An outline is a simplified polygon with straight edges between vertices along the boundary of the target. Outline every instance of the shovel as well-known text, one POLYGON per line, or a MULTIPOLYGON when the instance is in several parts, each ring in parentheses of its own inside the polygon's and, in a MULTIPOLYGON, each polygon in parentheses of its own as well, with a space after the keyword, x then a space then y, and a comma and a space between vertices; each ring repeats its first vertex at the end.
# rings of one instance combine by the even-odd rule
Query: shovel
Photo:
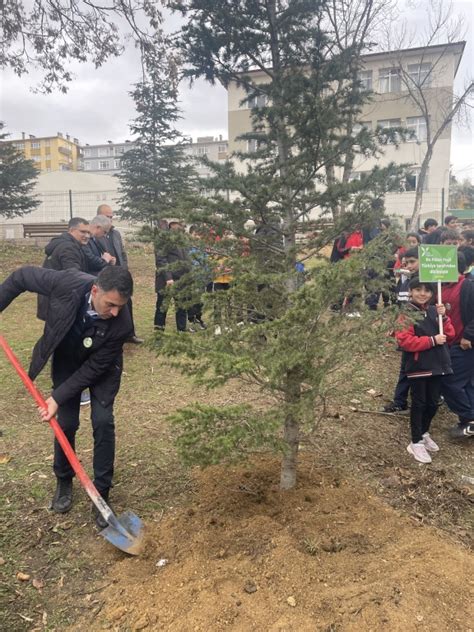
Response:
MULTIPOLYGON (((117 517, 99 493, 93 483, 88 476, 54 416, 49 422, 59 443, 78 478, 91 500, 109 525, 99 533, 110 543, 121 550, 131 555, 138 555, 140 551, 143 537, 143 524, 140 518, 131 511, 127 511, 117 517)), ((13 366, 38 405, 42 408, 47 408, 44 399, 20 364, 18 360, 4 338, 0 335, 0 345, 13 366)))

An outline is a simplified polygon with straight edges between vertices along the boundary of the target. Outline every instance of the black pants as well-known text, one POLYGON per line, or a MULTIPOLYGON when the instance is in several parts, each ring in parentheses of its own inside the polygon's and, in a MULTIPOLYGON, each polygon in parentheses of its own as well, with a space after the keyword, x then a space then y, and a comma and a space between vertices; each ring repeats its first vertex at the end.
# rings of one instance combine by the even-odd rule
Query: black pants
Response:
MULTIPOLYGON (((115 429, 113 411, 113 402, 106 407, 95 397, 93 385, 90 389, 91 399, 91 416, 94 444, 93 464, 94 474, 94 484, 100 493, 105 492, 111 487, 114 469, 115 447, 115 429)), ((71 445, 75 450, 75 436, 79 426, 80 394, 62 404, 59 408, 57 418, 60 425, 71 445)), ((74 476, 74 472, 57 440, 54 441, 54 474, 61 479, 66 479, 74 476)), ((55 387, 63 382, 74 372, 57 366, 53 364, 53 380, 55 387)))
POLYGON ((411 394, 411 400, 410 419, 412 442, 416 443, 422 440, 422 435, 428 432, 432 421, 437 411, 437 406, 440 394, 441 382, 441 376, 432 376, 424 378, 413 378, 410 380, 411 394))
MULTIPOLYGON (((164 306, 165 300, 165 294, 162 292, 158 292, 157 297, 154 320, 154 325, 161 329, 165 328, 167 312, 167 307, 164 306)), ((187 310, 182 306, 177 303, 175 298, 176 320, 177 331, 186 331, 187 310)))
POLYGON ((129 310, 132 322, 133 332, 132 336, 137 334, 136 333, 135 330, 135 326, 133 316, 133 305, 132 300, 133 299, 129 298, 127 303, 129 310))

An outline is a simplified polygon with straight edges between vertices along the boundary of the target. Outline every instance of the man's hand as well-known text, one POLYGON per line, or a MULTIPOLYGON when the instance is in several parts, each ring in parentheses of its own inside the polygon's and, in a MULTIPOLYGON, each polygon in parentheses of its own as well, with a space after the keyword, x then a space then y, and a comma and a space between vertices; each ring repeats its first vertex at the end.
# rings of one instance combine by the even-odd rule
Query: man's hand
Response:
POLYGON ((41 419, 46 422, 49 422, 51 418, 55 416, 57 412, 59 407, 57 403, 53 398, 54 397, 49 397, 46 401, 47 408, 37 407, 40 414, 41 419))
POLYGON ((172 279, 170 279, 166 281, 166 285, 169 286, 173 285, 174 284, 174 280, 172 279))
POLYGON ((115 263, 115 257, 113 257, 110 253, 104 252, 101 256, 102 259, 108 263, 112 263, 113 266, 115 263))
POLYGON ((472 342, 464 338, 461 338, 460 342, 460 346, 462 350, 465 350, 472 349, 472 342))

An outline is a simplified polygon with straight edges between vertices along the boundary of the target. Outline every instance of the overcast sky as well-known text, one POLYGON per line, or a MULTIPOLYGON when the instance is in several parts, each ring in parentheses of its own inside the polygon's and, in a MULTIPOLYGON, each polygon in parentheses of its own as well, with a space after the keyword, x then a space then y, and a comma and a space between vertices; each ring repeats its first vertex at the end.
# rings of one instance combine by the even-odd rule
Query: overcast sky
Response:
MULTIPOLYGON (((34 73, 19 79, 10 72, 3 72, 0 109, 0 116, 12 138, 18 138, 22 132, 39 136, 54 135, 58 132, 67 133, 85 143, 94 144, 108 141, 121 142, 130 137, 128 123, 134 116, 133 103, 128 93, 132 84, 140 79, 140 65, 136 51, 130 49, 121 57, 110 61, 100 69, 78 64, 73 68, 75 76, 67 94, 55 93, 47 95, 36 94, 30 91, 37 79, 34 73)), ((227 93, 221 85, 213 86, 199 80, 191 88, 182 86, 181 95, 183 118, 180 125, 181 131, 195 140, 197 136, 222 135, 227 139, 227 93)), ((451 161, 454 171, 460 178, 469 177, 474 181, 474 152, 473 129, 454 127, 452 138, 451 161)), ((473 44, 474 18, 474 0, 455 0, 455 13, 462 15, 466 31, 467 45, 454 88, 462 89, 467 77, 474 74, 474 48, 473 44)), ((411 6, 411 20, 423 25, 423 14, 411 6)))

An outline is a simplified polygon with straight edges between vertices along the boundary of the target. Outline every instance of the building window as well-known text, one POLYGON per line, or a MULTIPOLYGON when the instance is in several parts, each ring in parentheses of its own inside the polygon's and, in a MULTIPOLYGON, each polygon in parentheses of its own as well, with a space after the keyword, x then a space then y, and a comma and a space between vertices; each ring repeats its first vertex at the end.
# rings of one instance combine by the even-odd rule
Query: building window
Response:
MULTIPOLYGON (((413 169, 405 178, 402 182, 402 189, 407 192, 415 192, 418 184, 420 169, 413 169)), ((423 185, 423 191, 428 191, 428 173, 425 177, 423 185)))
POLYGON ((84 170, 91 170, 91 163, 89 161, 85 161, 84 164, 84 170))
POLYGON ((32 159, 35 162, 41 162, 41 156, 32 156, 31 160, 32 159))
POLYGON ((400 74, 398 68, 389 68, 387 69, 381 69, 379 72, 379 92, 381 93, 400 92, 401 88, 400 74))
POLYGON ((110 162, 108 161, 99 161, 99 170, 105 170, 110 169, 110 162))
POLYGON ((98 152, 98 156, 101 157, 106 157, 112 154, 113 150, 112 148, 106 147, 99 147, 98 152))
POLYGON ((196 155, 204 155, 208 154, 208 147, 197 147, 196 152, 195 150, 196 155))
POLYGON ((121 165, 121 160, 119 159, 115 159, 114 162, 114 168, 116 169, 120 169, 121 165))
POLYGON ((36 141, 35 142, 31 142, 31 148, 34 149, 39 149, 41 146, 40 142, 36 141))
POLYGON ((427 140, 427 130, 426 119, 423 117, 407 117, 406 122, 406 127, 414 133, 414 137, 407 139, 409 143, 410 142, 422 142, 427 140))
POLYGON ((254 153, 261 149, 262 147, 262 142, 256 139, 249 139, 247 142, 247 152, 250 153, 254 153))
POLYGON ((364 129, 368 131, 372 131, 372 122, 370 121, 361 121, 359 122, 354 124, 352 132, 352 135, 355 136, 360 133, 362 129, 364 129))
POLYGON ((409 78, 414 85, 418 86, 429 87, 431 84, 431 76, 432 78, 431 70, 432 66, 431 63, 422 63, 420 64, 409 64, 407 68, 409 78))
POLYGON ((251 109, 258 107, 264 107, 267 103, 267 96, 263 94, 259 94, 261 95, 256 95, 248 99, 245 104, 246 108, 251 109))
POLYGON ((373 73, 372 70, 368 70, 364 71, 360 71, 358 78, 364 90, 372 90, 372 77, 373 73))
POLYGON ((87 157, 91 157, 92 155, 92 153, 91 148, 84 148, 84 156, 87 157))
POLYGON ((24 143, 13 143, 13 145, 16 149, 20 150, 24 150, 25 147, 24 143))
POLYGON ((122 146, 118 146, 114 148, 114 151, 115 155, 119 155, 119 156, 123 154, 125 150, 126 149, 122 146))
MULTIPOLYGON (((378 126, 384 129, 390 129, 398 127, 402 126, 401 125, 401 119, 389 119, 385 120, 379 120, 377 123, 378 126)), ((397 137, 398 139, 398 135, 397 133, 397 137)))
POLYGON ((218 153, 223 153, 227 152, 227 148, 228 149, 227 145, 219 145, 218 148, 218 153))

